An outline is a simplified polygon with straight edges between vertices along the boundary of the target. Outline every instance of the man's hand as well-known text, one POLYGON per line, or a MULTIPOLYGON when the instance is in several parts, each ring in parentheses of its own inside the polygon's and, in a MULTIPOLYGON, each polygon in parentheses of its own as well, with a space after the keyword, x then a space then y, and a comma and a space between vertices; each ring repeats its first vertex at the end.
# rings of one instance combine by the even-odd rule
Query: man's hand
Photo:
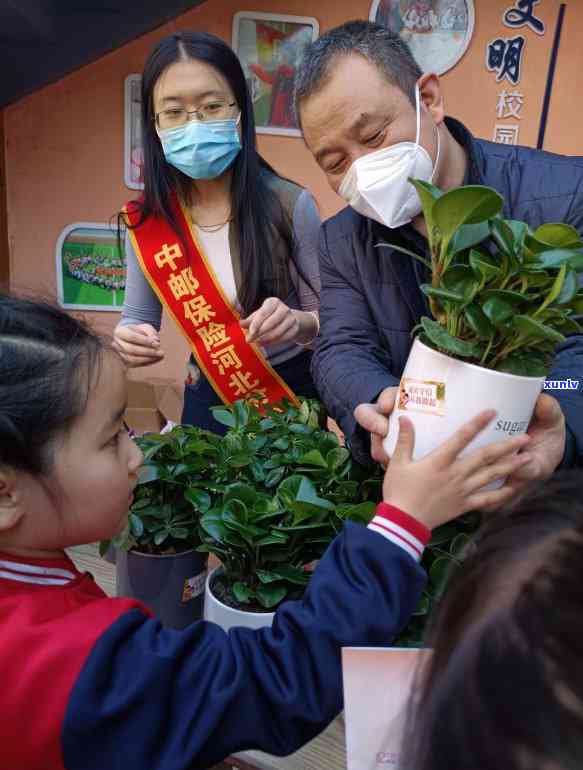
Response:
MULTIPOLYGON (((532 419, 527 433, 530 438, 528 446, 528 453, 531 458, 531 462, 516 471, 508 477, 503 489, 512 491, 512 501, 516 503, 533 483, 550 477, 562 460, 564 455, 566 439, 566 429, 564 416, 557 400, 546 394, 541 394, 537 401, 532 419)), ((490 511, 496 509, 490 506, 486 510, 490 511)))
POLYGON ((389 417, 393 410, 397 395, 398 387, 389 387, 382 391, 375 404, 361 404, 355 409, 354 414, 356 420, 371 436, 371 457, 386 469, 390 459, 383 449, 382 443, 388 432, 389 424, 389 417))

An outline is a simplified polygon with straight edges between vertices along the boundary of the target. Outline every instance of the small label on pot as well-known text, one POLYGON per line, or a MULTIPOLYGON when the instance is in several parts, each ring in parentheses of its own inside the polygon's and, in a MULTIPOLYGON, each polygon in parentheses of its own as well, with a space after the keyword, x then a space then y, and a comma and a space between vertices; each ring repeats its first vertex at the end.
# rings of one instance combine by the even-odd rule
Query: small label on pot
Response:
POLYGON ((445 383, 436 381, 420 380, 404 377, 401 380, 398 395, 397 407, 402 411, 406 411, 427 413, 441 416, 445 416, 445 383))
POLYGON ((182 595, 181 602, 185 603, 195 598, 203 593, 207 575, 207 570, 191 578, 185 580, 182 595))

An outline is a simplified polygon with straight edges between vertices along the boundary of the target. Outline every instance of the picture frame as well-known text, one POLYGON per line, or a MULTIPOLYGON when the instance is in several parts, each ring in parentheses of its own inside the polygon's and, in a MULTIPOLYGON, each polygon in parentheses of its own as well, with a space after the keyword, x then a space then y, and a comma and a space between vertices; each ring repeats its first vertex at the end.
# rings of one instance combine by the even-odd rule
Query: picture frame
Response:
POLYGON ((125 78, 124 85, 124 183, 129 189, 140 190, 144 189, 143 178, 143 155, 141 113, 141 74, 130 74, 125 78))
POLYGON ((118 245, 117 232, 109 224, 90 222, 76 222, 65 227, 58 237, 55 252, 58 302, 61 307, 68 310, 85 310, 119 312, 123 308, 126 276, 126 265, 124 247, 124 231, 120 233, 121 254, 118 245))
POLYGON ((408 45, 414 57, 424 73, 431 72, 442 75, 457 65, 467 51, 474 33, 475 19, 474 0, 373 0, 368 19, 382 25, 399 35, 408 45))
POLYGON ((319 36, 319 24, 317 18, 247 11, 240 11, 233 16, 232 45, 241 62, 252 98, 257 133, 300 137, 301 133, 296 121, 293 103, 293 82, 297 65, 305 47, 319 36))

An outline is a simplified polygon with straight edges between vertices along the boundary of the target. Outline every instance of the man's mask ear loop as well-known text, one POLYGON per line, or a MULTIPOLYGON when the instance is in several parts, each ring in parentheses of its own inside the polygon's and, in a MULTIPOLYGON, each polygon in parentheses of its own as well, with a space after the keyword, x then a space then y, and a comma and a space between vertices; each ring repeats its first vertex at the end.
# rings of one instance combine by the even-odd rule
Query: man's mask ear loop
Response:
MULTIPOLYGON (((416 147, 419 147, 420 133, 421 112, 420 103, 420 90, 418 85, 416 85, 416 119, 417 123, 416 136, 416 147)), ((441 145, 441 141, 439 128, 434 122, 433 124, 434 128, 437 133, 437 149, 435 161, 433 165, 433 170, 429 181, 432 183, 438 166, 440 155, 441 145)))

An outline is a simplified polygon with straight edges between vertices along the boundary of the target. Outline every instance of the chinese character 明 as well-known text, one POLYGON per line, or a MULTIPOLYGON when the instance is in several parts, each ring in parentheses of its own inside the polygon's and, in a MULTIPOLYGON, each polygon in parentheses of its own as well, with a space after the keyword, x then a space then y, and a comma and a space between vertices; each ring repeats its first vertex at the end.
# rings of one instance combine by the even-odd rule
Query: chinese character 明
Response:
POLYGON ((518 143, 519 125, 497 124, 496 123, 494 131, 493 141, 502 144, 515 145, 518 143))
POLYGON ((230 341, 230 337, 226 334, 226 325, 212 322, 208 325, 197 329, 197 333, 201 338, 207 352, 223 343, 230 341))
POLYGON ((181 297, 195 294, 199 284, 197 280, 192 275, 191 267, 187 267, 178 274, 172 273, 167 282, 168 286, 177 300, 181 299, 181 297))
POLYGON ((167 265, 170 265, 172 271, 175 272, 176 268, 175 260, 183 257, 182 251, 178 243, 169 246, 165 243, 160 251, 154 254, 154 257, 157 267, 161 269, 167 265))
POLYGON ((183 303, 185 317, 192 321, 195 326, 198 326, 209 321, 213 317, 217 314, 206 301, 203 295, 199 295, 183 303))
POLYGON ((513 91, 509 92, 504 90, 499 93, 496 111, 499 119, 514 117, 521 120, 520 112, 524 103, 524 95, 517 91, 513 91))
POLYGON ((211 353, 211 358, 213 362, 218 368, 221 375, 223 375, 226 369, 230 368, 241 369, 242 363, 234 349, 234 345, 232 344, 227 347, 215 352, 211 353))
POLYGON ((541 0, 516 0, 515 6, 508 9, 504 12, 503 20, 506 25, 512 28, 519 28, 524 26, 528 26, 539 35, 543 35, 545 31, 545 27, 544 23, 534 15, 534 6, 538 4, 541 0))
POLYGON ((497 72, 497 81, 502 80, 505 76, 514 86, 520 81, 522 55, 525 43, 525 38, 521 36, 507 39, 499 38, 488 44, 487 49, 487 61, 486 63, 488 70, 497 72))
POLYGON ((257 386, 259 385, 259 381, 257 378, 252 384, 250 381, 253 375, 249 372, 244 373, 239 371, 231 375, 229 383, 229 386, 235 390, 235 396, 243 396, 254 391, 257 391, 257 386))

